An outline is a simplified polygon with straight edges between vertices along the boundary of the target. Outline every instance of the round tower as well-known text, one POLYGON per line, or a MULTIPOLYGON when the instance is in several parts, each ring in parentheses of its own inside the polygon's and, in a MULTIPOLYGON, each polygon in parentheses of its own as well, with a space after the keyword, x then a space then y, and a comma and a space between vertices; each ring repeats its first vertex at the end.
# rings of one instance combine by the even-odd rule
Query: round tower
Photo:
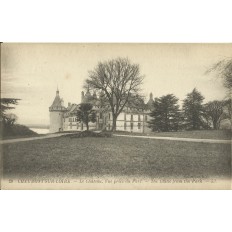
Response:
POLYGON ((63 105, 63 99, 60 98, 59 94, 59 90, 57 89, 55 98, 52 104, 49 108, 50 116, 50 123, 49 132, 52 133, 58 132, 63 130, 63 116, 66 109, 63 105))

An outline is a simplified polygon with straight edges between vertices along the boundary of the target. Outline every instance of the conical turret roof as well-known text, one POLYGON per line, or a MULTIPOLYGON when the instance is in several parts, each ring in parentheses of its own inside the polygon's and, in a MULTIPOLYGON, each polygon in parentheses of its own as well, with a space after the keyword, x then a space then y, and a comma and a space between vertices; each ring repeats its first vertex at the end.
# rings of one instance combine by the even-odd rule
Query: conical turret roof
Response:
POLYGON ((52 110, 62 110, 62 111, 66 109, 63 105, 63 101, 60 97, 59 95, 59 91, 57 88, 55 99, 54 99, 52 104, 49 108, 50 112, 52 110))

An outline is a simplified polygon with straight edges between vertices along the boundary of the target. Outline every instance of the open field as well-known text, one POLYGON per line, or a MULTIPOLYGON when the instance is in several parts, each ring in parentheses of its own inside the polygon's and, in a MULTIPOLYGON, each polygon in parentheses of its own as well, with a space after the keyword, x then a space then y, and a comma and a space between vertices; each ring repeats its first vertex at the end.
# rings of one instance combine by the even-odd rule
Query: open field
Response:
POLYGON ((116 134, 120 134, 137 135, 146 135, 157 137, 168 137, 187 138, 208 139, 229 140, 231 140, 231 134, 232 136, 231 130, 197 130, 195 131, 187 131, 169 132, 152 132, 148 134, 134 133, 120 131, 116 132, 116 134))
POLYGON ((3 156, 4 178, 38 178, 59 177, 74 178, 81 177, 110 176, 114 177, 118 176, 159 178, 163 177, 186 178, 205 178, 210 177, 221 178, 230 177, 231 171, 231 148, 230 144, 210 144, 186 142, 157 140, 123 137, 101 138, 81 138, 71 139, 67 137, 54 138, 24 142, 8 144, 3 145, 3 156))

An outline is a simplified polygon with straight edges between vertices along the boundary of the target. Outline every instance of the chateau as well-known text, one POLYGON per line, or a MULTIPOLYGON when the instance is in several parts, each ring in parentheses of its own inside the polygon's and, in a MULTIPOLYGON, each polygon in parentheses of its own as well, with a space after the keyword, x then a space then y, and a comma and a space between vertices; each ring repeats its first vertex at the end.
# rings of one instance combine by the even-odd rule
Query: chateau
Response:
MULTIPOLYGON (((141 99, 135 104, 129 104, 125 106, 123 110, 119 115, 117 119, 116 126, 116 130, 121 131, 136 132, 145 133, 150 132, 150 128, 148 128, 149 114, 151 112, 154 100, 153 99, 153 95, 154 94, 150 93, 150 97, 148 102, 146 103, 141 99)), ((73 104, 69 103, 67 107, 65 107, 62 99, 59 94, 59 90, 57 89, 55 98, 52 104, 49 108, 50 116, 50 133, 53 133, 61 131, 81 131, 86 130, 86 126, 81 122, 77 122, 76 115, 79 105, 74 103, 73 104)), ((81 103, 91 103, 93 106, 93 108, 96 112, 96 123, 89 123, 89 129, 103 130, 101 129, 111 130, 112 126, 112 114, 110 108, 106 106, 104 108, 101 103, 104 97, 102 93, 97 95, 96 92, 90 93, 89 88, 85 94, 82 90, 81 97, 81 103)))

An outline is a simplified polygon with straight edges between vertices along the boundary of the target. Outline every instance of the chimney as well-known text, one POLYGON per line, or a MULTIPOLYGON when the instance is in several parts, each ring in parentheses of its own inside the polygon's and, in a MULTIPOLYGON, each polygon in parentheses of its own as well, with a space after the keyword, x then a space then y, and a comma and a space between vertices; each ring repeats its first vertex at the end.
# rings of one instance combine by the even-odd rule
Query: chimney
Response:
POLYGON ((150 99, 153 100, 153 95, 154 94, 150 93, 150 99))
POLYGON ((72 103, 68 102, 68 106, 71 106, 71 104, 72 103))

